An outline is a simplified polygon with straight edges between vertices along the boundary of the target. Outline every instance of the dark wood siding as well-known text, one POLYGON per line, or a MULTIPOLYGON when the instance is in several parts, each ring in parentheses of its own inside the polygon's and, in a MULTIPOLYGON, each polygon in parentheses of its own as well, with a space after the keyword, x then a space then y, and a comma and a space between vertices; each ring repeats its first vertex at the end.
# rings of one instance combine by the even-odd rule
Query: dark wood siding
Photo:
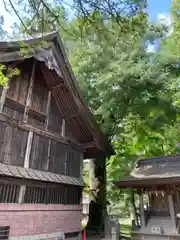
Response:
MULTIPOLYGON (((54 100, 55 94, 49 95, 52 87, 51 84, 47 86, 46 82, 37 62, 35 73, 33 70, 34 59, 28 59, 18 65, 20 71, 20 75, 16 76, 11 79, 9 88, 7 92, 3 108, 3 112, 10 117, 24 123, 22 124, 14 120, 14 125, 22 127, 14 127, 4 123, 0 123, 0 162, 7 164, 18 166, 24 166, 24 162, 29 131, 20 130, 22 128, 26 129, 31 128, 27 125, 33 125, 42 130, 44 130, 46 137, 40 136, 42 132, 35 129, 30 130, 38 133, 39 135, 34 133, 30 152, 29 159, 26 161, 30 168, 45 171, 49 171, 54 173, 67 175, 76 177, 80 177, 80 152, 75 148, 70 146, 72 143, 66 139, 66 144, 58 142, 56 136, 51 134, 52 140, 50 140, 49 136, 45 131, 53 132, 61 136, 62 128, 62 123, 64 117, 62 112, 64 108, 68 110, 65 112, 71 114, 72 105, 69 105, 69 101, 65 101, 60 92, 58 86, 56 90, 58 93, 58 99, 63 101, 58 101, 63 107, 60 111, 55 99, 54 100), (50 110, 47 106, 48 100, 48 95, 51 96, 49 103, 50 103, 50 110), (34 72, 34 80, 32 78, 34 72)), ((76 141, 76 132, 71 125, 71 117, 73 123, 73 115, 69 116, 66 115, 66 118, 70 117, 68 123, 65 119, 65 137, 68 137, 76 141)), ((68 93, 67 89, 62 91, 62 95, 68 93)), ((50 74, 50 79, 56 75, 50 74)))
POLYGON ((21 121, 23 121, 23 118, 25 107, 24 105, 20 104, 12 99, 11 99, 8 97, 6 97, 4 104, 3 111, 6 115, 14 119, 21 121))
POLYGON ((53 132, 56 133, 61 134, 62 122, 62 117, 59 110, 55 100, 54 99, 53 97, 51 100, 50 110, 49 121, 49 125, 48 129, 53 132))
POLYGON ((65 170, 66 175, 76 177, 80 177, 80 171, 81 153, 76 149, 70 146, 69 145, 68 150, 66 164, 66 172, 65 170))
POLYGON ((32 147, 30 157, 30 168, 39 170, 46 171, 47 166, 48 150, 48 138, 45 138, 39 135, 35 134, 34 134, 32 143, 32 147))
POLYGON ((20 74, 17 76, 15 76, 11 79, 9 88, 7 94, 7 96, 14 100, 15 101, 20 103, 24 105, 25 105, 26 101, 28 87, 29 85, 29 81, 32 68, 32 60, 30 59, 26 61, 18 66, 19 71, 20 69, 20 74))
POLYGON ((48 89, 44 79, 41 72, 39 68, 36 68, 35 74, 35 78, 34 82, 32 98, 31 104, 31 108, 37 112, 45 114, 47 102, 48 96, 48 89))
POLYGON ((40 128, 44 128, 45 120, 45 116, 44 114, 40 114, 40 113, 35 111, 31 109, 30 108, 28 115, 28 124, 32 125, 36 125, 35 126, 40 128))
POLYGON ((48 171, 51 172, 59 174, 65 174, 65 167, 67 155, 67 145, 60 143, 58 143, 54 141, 52 141, 50 155, 49 167, 48 171))
POLYGON ((16 128, 10 125, 5 124, 0 122, 0 162, 17 166, 23 166, 24 162, 26 148, 27 142, 27 138, 28 132, 22 130, 18 128, 16 128))
POLYGON ((72 127, 69 122, 66 121, 65 134, 67 137, 67 138, 71 139, 75 141, 78 141, 76 135, 75 137, 75 132, 73 128, 72 127))

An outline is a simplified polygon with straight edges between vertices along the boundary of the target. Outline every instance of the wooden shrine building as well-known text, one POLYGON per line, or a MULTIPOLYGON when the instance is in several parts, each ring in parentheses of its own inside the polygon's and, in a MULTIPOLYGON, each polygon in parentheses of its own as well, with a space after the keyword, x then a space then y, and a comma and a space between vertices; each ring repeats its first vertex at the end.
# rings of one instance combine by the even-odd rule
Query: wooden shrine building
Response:
POLYGON ((100 129, 95 122, 79 91, 78 86, 65 52, 61 39, 57 33, 53 32, 44 36, 31 39, 21 39, 17 41, 5 42, 0 41, 0 63, 6 67, 4 73, 8 75, 11 69, 18 68, 21 74, 11 77, 9 83, 9 88, 1 87, 0 92, 0 239, 54 239, 80 239, 81 225, 81 197, 83 184, 82 177, 82 163, 84 158, 94 158, 100 154, 107 155, 111 154, 112 149, 100 129))
POLYGON ((134 189, 139 196, 139 202, 135 201, 136 208, 135 210, 137 218, 136 222, 133 227, 132 232, 132 239, 135 240, 135 239, 139 240, 143 239, 150 240, 180 239, 180 154, 175 156, 157 157, 138 161, 130 176, 121 178, 120 181, 115 182, 115 185, 119 188, 130 188, 134 189), (137 220, 140 215, 140 221, 137 220))

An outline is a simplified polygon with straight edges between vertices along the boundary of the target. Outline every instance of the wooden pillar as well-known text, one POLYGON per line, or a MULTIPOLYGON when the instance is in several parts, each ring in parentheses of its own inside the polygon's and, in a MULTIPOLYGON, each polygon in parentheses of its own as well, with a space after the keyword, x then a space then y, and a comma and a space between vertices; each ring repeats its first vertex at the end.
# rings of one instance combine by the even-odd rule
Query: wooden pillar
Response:
POLYGON ((36 60, 34 60, 32 68, 31 76, 29 85, 28 90, 27 96, 25 109, 24 114, 23 121, 26 122, 27 122, 28 116, 28 112, 30 107, 32 94, 33 90, 34 79, 35 71, 36 64, 36 60))
POLYGON ((26 150, 24 164, 24 168, 29 168, 29 162, 31 150, 33 137, 33 132, 30 131, 28 137, 26 150))
MULTIPOLYGON (((30 131, 28 137, 27 143, 25 156, 24 163, 24 168, 29 168, 29 164, 31 149, 32 146, 33 132, 30 131)), ((18 203, 22 203, 24 202, 24 198, 26 189, 26 186, 25 185, 21 185, 20 188, 19 194, 18 203)))
POLYGON ((141 228, 144 228, 145 226, 145 219, 144 208, 143 193, 141 192, 139 196, 140 200, 140 207, 141 221, 141 228))
POLYGON ((83 153, 81 153, 80 156, 80 178, 83 182, 83 153))
POLYGON ((21 185, 20 188, 19 194, 18 203, 21 204, 24 202, 25 191, 26 187, 25 185, 21 185))
POLYGON ((173 226, 173 231, 175 234, 176 230, 176 220, 175 211, 174 207, 172 194, 170 194, 169 196, 168 194, 168 198, 169 206, 170 214, 173 226))
POLYGON ((0 113, 4 112, 3 111, 4 102, 5 102, 6 95, 8 88, 3 87, 0 99, 0 113))
POLYGON ((49 139, 48 142, 48 151, 47 160, 46 171, 50 170, 49 169, 50 156, 51 150, 51 139, 49 139))
POLYGON ((66 128, 65 124, 66 126, 65 122, 65 118, 64 120, 63 118, 62 123, 61 136, 64 137, 65 137, 65 126, 66 128))
POLYGON ((45 126, 46 131, 48 129, 49 119, 50 110, 51 102, 51 91, 48 92, 48 97, 46 109, 46 113, 45 126))

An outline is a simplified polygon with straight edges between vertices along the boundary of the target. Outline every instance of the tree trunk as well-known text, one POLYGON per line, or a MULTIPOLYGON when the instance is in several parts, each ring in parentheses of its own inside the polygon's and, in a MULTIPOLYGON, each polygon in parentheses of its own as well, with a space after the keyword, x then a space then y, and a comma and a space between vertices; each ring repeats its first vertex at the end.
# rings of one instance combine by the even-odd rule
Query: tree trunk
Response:
POLYGON ((90 185, 92 188, 96 187, 95 191, 92 192, 96 192, 94 200, 92 197, 89 207, 89 219, 87 227, 87 231, 90 232, 104 235, 105 231, 105 216, 107 215, 106 200, 106 157, 102 156, 104 157, 97 157, 93 164, 91 163, 93 162, 90 163, 91 169, 94 165, 94 174, 92 168, 90 171, 90 185), (98 180, 98 185, 97 183, 95 187, 94 181, 96 184, 98 180), (94 180, 93 175, 93 173, 95 178, 94 180))

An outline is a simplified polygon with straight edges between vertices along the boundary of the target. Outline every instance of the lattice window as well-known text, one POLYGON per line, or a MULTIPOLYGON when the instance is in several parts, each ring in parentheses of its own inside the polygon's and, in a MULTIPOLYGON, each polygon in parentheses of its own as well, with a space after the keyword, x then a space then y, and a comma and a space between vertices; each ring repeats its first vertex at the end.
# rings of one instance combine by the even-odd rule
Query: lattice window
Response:
POLYGON ((17 203, 18 201, 19 194, 20 188, 20 186, 18 185, 12 184, 0 183, 0 203, 17 203))
POLYGON ((22 185, 24 187, 23 200, 21 200, 21 203, 32 204, 65 204, 76 205, 80 204, 81 197, 82 193, 82 188, 79 186, 70 185, 66 184, 45 184, 26 181, 16 180, 18 181, 14 183, 15 180, 11 179, 12 180, 9 179, 4 182, 0 182, 0 203, 18 203, 21 195, 22 194, 20 190, 22 185))
POLYGON ((26 187, 25 195, 24 199, 24 203, 39 204, 71 204, 73 205, 80 204, 81 192, 81 188, 79 187, 67 185, 60 185, 62 186, 54 187, 49 187, 45 188, 41 187, 36 187, 30 186, 32 187, 26 187))
POLYGON ((24 200, 24 203, 31 203, 33 204, 46 203, 46 190, 45 188, 35 187, 31 187, 27 186, 26 188, 24 200))

